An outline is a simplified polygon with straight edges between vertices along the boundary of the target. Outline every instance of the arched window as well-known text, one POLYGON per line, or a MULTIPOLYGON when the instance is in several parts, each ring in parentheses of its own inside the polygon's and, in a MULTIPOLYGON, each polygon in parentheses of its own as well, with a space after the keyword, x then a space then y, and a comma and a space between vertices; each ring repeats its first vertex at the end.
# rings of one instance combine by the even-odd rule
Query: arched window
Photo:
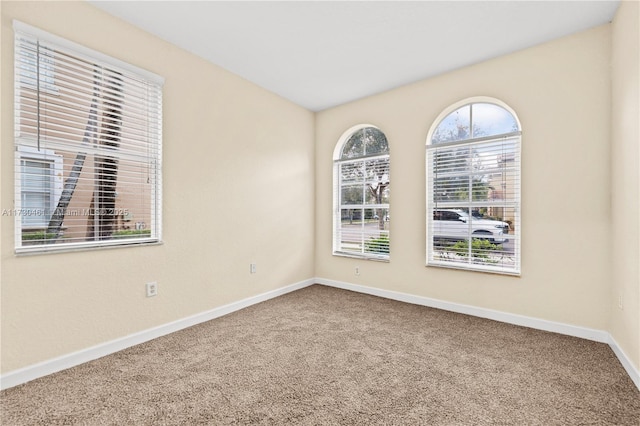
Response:
POLYGON ((429 132, 426 157, 427 181, 427 265, 459 268, 520 275, 520 178, 521 128, 515 113, 501 101, 489 98, 476 98, 458 103, 445 110, 437 119, 429 132))
POLYGON ((386 136, 376 127, 369 125, 361 125, 349 129, 340 139, 334 152, 334 223, 333 254, 385 260, 389 258, 389 195, 390 191, 389 158, 389 148, 386 136))

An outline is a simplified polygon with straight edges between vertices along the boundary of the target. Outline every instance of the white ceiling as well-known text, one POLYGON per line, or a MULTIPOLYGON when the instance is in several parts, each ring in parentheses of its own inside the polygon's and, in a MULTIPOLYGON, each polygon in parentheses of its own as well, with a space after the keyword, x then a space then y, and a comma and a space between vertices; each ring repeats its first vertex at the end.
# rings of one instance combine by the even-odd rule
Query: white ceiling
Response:
POLYGON ((291 1, 281 2, 259 1, 88 1, 112 14, 313 111, 321 110, 554 39, 611 21, 619 4, 619 0, 597 1, 291 1))

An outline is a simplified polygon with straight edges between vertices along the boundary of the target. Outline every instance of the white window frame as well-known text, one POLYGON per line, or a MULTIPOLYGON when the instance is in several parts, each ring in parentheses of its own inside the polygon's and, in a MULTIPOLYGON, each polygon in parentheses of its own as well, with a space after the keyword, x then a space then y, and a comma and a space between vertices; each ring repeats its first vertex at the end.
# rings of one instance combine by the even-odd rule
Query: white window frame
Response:
MULTIPOLYGON (((386 154, 367 155, 346 159, 342 159, 342 152, 345 144, 355 132, 367 128, 374 128, 382 133, 378 127, 370 124, 361 124, 353 127, 346 131, 340 138, 334 150, 333 159, 334 164, 333 183, 333 255, 340 256, 382 261, 389 261, 390 257, 390 246, 387 244, 388 253, 377 253, 367 252, 366 247, 366 242, 367 234, 363 231, 360 236, 360 246, 359 251, 347 250, 341 244, 343 231, 342 224, 342 208, 359 209, 361 212, 364 228, 364 210, 369 209, 386 209, 387 213, 384 219, 387 227, 390 227, 390 203, 382 204, 367 204, 364 202, 365 196, 363 193, 363 204, 355 204, 343 205, 341 198, 342 181, 341 180, 341 165, 364 161, 365 160, 387 160, 390 168, 390 155, 388 150, 386 154)), ((390 229, 385 230, 380 233, 386 235, 390 245, 390 229)), ((387 188, 390 192, 390 186, 388 183, 387 188)))
MULTIPOLYGON (((15 254, 45 253, 161 243, 162 239, 162 87, 164 79, 158 75, 18 21, 13 21, 15 36, 14 67, 15 71, 14 87, 15 97, 15 194, 14 209, 2 213, 15 215, 15 254), (76 150, 81 154, 106 156, 120 161, 139 162, 141 158, 147 159, 140 163, 149 171, 148 182, 152 188, 148 204, 152 223, 150 236, 126 236, 115 239, 95 239, 90 241, 74 242, 59 241, 55 244, 47 242, 35 245, 25 245, 22 240, 21 195, 21 157, 54 162, 55 175, 52 202, 54 211, 64 189, 64 168, 62 152, 72 153, 76 150), (106 145, 96 147, 90 144, 75 147, 75 142, 59 138, 52 140, 40 135, 40 96, 37 96, 38 134, 22 132, 22 104, 21 91, 28 90, 55 97, 60 94, 56 79, 57 60, 56 51, 78 58, 122 78, 147 84, 147 92, 137 92, 137 96, 146 97, 148 115, 145 140, 153 141, 153 151, 149 150, 144 154, 125 148, 135 143, 129 138, 117 151, 106 145)), ((96 215, 100 207, 96 204, 96 215)))
MULTIPOLYGON (((491 97, 482 96, 465 99, 455 103, 447 108, 434 120, 427 137, 425 162, 426 176, 426 265, 429 266, 521 276, 521 232, 522 226, 520 214, 521 210, 521 195, 520 191, 521 175, 521 141, 522 129, 521 124, 515 111, 502 101, 491 97), (470 212, 475 207, 492 205, 492 201, 482 201, 459 203, 454 202, 449 204, 434 201, 434 192, 435 174, 430 159, 430 153, 438 148, 475 146, 480 147, 493 143, 501 141, 515 143, 515 155, 513 159, 515 168, 512 197, 505 201, 495 204, 496 207, 506 207, 513 210, 513 222, 515 234, 507 234, 503 237, 513 246, 512 267, 473 263, 472 247, 467 243, 469 254, 467 263, 459 261, 448 261, 441 258, 436 258, 434 247, 434 210, 462 208, 470 212), (455 111, 467 105, 478 104, 483 103, 496 105, 511 114, 517 124, 517 131, 483 137, 469 138, 458 141, 433 144, 432 140, 436 131, 445 118, 455 111)), ((471 221, 469 221, 468 236, 468 242, 473 238, 471 221)))
MULTIPOLYGON (((51 172, 50 181, 50 201, 47 209, 50 213, 55 209, 62 192, 63 183, 62 176, 62 156, 56 154, 51 150, 38 150, 34 148, 25 146, 18 146, 17 151, 15 167, 22 168, 22 162, 30 160, 49 163, 51 172)), ((23 174, 16 174, 15 197, 15 212, 16 229, 27 230, 40 230, 47 225, 26 225, 22 222, 25 216, 32 214, 42 215, 45 212, 29 212, 22 204, 22 195, 24 191, 21 178, 23 174)), ((19 237, 21 242, 21 233, 16 233, 16 245, 19 237)))

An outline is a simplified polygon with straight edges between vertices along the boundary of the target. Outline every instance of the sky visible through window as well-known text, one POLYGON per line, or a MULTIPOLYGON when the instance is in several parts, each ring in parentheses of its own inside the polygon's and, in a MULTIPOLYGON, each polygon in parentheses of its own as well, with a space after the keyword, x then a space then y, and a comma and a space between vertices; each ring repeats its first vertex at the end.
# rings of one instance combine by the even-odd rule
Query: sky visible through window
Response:
POLYGON ((518 131, 518 124, 512 114, 503 108, 494 104, 484 103, 477 103, 464 106, 451 113, 441 121, 432 138, 433 144, 471 139, 511 133, 518 131))

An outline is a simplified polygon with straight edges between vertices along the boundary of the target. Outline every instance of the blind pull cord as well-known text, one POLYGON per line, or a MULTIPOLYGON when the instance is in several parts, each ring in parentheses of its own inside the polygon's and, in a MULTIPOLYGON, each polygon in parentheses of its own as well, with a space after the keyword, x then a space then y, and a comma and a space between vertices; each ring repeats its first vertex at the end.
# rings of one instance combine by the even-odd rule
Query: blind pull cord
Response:
POLYGON ((41 94, 40 93, 40 43, 37 39, 36 46, 36 85, 37 91, 36 89, 37 97, 37 150, 40 151, 41 149, 40 138, 41 140, 41 136, 40 105, 41 107, 40 98, 41 94))

